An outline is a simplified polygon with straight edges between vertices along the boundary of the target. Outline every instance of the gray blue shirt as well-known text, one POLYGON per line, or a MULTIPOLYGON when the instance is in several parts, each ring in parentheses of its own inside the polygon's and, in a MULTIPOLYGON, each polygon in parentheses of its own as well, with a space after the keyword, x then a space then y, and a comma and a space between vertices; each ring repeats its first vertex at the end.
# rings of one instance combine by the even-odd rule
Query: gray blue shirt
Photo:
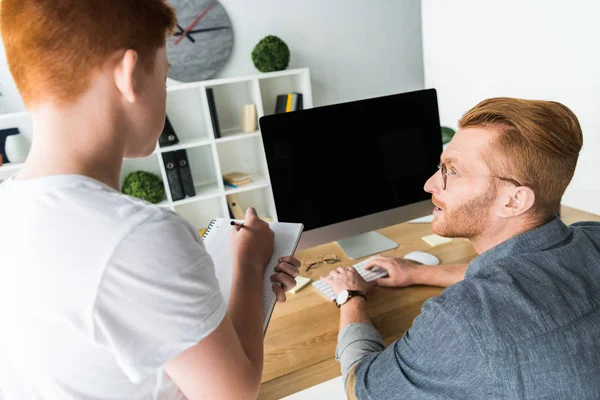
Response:
POLYGON ((558 217, 543 226, 512 238, 476 257, 469 265, 464 279, 424 303, 422 311, 402 338, 385 349, 380 336, 374 328, 365 324, 352 324, 340 331, 336 356, 341 364, 344 382, 351 367, 356 363, 354 392, 360 399, 600 399, 600 222, 580 222, 567 227, 558 217))

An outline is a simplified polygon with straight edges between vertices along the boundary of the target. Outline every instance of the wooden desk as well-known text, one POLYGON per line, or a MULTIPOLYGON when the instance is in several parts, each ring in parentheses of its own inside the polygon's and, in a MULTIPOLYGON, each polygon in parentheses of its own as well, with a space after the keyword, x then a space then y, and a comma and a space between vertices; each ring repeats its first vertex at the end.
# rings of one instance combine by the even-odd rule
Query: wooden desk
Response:
MULTIPOLYGON (((326 300, 309 285, 296 294, 288 294, 287 303, 276 305, 265 339, 265 349, 263 379, 259 399, 264 400, 279 399, 341 375, 339 363, 334 359, 339 327, 339 310, 334 304, 326 300)), ((387 346, 402 336, 418 315, 425 300, 440 294, 443 288, 423 286, 413 286, 405 288, 375 288, 369 295, 368 310, 374 325, 381 334, 387 346)), ((432 248, 420 238, 432 233, 430 224, 416 224, 402 223, 377 231, 399 243, 398 247, 382 254, 399 257, 413 250, 423 250, 435 255, 445 264, 467 263, 477 254, 466 239, 454 239, 452 243, 432 248)), ((350 265, 361 260, 348 260, 335 242, 296 252, 296 257, 301 261, 318 257, 326 253, 336 253, 343 261, 334 265, 321 264, 307 273, 301 268, 301 274, 315 280, 341 265, 350 265)), ((600 216, 569 208, 563 207, 561 213, 566 224, 584 220, 600 221, 600 216)))

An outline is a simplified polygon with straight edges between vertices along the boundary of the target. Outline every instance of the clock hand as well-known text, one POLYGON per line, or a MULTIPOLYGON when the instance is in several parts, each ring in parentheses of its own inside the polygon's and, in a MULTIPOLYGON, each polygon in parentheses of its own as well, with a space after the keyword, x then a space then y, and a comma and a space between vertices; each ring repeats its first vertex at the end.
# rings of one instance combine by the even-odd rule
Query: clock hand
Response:
MULTIPOLYGON (((178 23, 177 26, 178 30, 179 28, 179 32, 178 32, 173 35, 178 36, 183 35, 184 31, 184 30, 178 23)), ((195 41, 193 37, 190 35, 194 32, 192 31, 191 31, 186 35, 185 35, 188 39, 194 43, 195 43, 195 41)))
POLYGON ((189 33, 189 35, 197 33, 208 32, 212 31, 221 30, 230 29, 230 27, 215 27, 213 28, 207 28, 191 30, 189 33))
POLYGON ((184 36, 188 34, 188 33, 208 12, 214 5, 214 3, 210 3, 194 21, 188 26, 183 34, 176 40, 174 44, 176 45, 182 40, 184 36))

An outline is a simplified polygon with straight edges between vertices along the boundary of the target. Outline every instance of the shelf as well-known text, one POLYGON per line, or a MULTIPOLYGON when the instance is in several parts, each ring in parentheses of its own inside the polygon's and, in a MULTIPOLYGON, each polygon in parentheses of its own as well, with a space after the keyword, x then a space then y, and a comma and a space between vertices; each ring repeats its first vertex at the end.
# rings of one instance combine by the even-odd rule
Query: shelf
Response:
POLYGON ((3 173, 12 173, 16 172, 23 167, 24 163, 16 163, 18 164, 11 163, 7 163, 0 166, 0 172, 3 173))
POLYGON ((182 139, 178 144, 162 147, 158 147, 157 151, 162 153, 195 147, 210 145, 212 141, 211 139, 203 138, 199 138, 195 139, 182 139))
POLYGON ((223 199, 215 197, 201 202, 197 201, 184 203, 179 203, 175 205, 175 211, 188 221, 193 226, 198 229, 206 228, 212 219, 216 217, 225 217, 224 212, 226 209, 226 205, 223 199))
POLYGON ((227 195, 245 192, 270 186, 270 181, 266 178, 258 177, 254 179, 249 183, 235 188, 225 185, 225 195, 227 195))
POLYGON ((247 139, 255 137, 260 136, 260 131, 256 131, 251 133, 238 132, 215 140, 218 143, 228 142, 247 139))
POLYGON ((256 85, 254 80, 245 81, 227 84, 214 84, 209 86, 213 91, 217 117, 222 139, 231 132, 239 132, 242 125, 242 112, 244 105, 251 104, 258 106, 260 99, 260 95, 255 90, 256 85))
POLYGON ((242 209, 245 210, 249 207, 254 207, 260 217, 266 216, 275 220, 277 220, 277 216, 274 202, 271 190, 269 186, 266 186, 261 188, 256 188, 256 190, 249 190, 236 194, 237 199, 236 199, 242 209))
POLYGON ((303 72, 298 74, 283 74, 267 79, 259 78, 260 92, 264 111, 264 115, 269 115, 275 113, 276 101, 278 95, 286 94, 295 92, 302 93, 303 109, 313 108, 312 93, 308 72, 303 72))
POLYGON ((177 206, 192 203, 198 201, 209 199, 217 197, 221 194, 221 190, 218 184, 214 183, 207 184, 199 184, 195 185, 196 196, 190 197, 173 202, 173 205, 177 206))
MULTIPOLYGON (((313 103, 309 71, 308 67, 273 72, 187 83, 168 82, 166 105, 166 114, 179 140, 176 145, 161 147, 156 144, 152 154, 144 158, 124 159, 121 170, 120 188, 126 175, 135 171, 146 171, 160 176, 165 187, 166 199, 155 205, 178 213, 199 229, 206 227, 212 218, 230 216, 226 197, 235 194, 244 207, 254 206, 260 214, 277 219, 276 211, 260 128, 250 133, 241 132, 242 110, 245 104, 255 104, 258 121, 263 116, 273 113, 277 95, 290 92, 303 92, 303 108, 311 108, 313 103), (196 195, 173 202, 164 159, 168 153, 185 150, 194 184, 196 195), (235 189, 224 185, 222 175, 235 171, 249 172, 254 180, 235 189), (207 88, 212 88, 219 121, 220 137, 214 137, 207 92, 207 88)), ((28 112, 0 114, 0 129, 17 128, 27 136, 32 137, 32 122, 28 112)), ((21 168, 24 164, 6 164, 0 167, 0 180, 9 178, 21 168)))

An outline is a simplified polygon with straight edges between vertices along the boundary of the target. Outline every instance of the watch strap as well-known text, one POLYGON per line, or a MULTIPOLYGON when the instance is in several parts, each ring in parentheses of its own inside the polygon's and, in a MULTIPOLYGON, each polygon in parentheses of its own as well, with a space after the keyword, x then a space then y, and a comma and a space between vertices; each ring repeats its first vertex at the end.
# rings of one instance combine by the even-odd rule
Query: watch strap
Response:
POLYGON ((348 300, 349 300, 353 297, 358 296, 363 297, 367 302, 367 298, 366 295, 361 292, 357 290, 348 290, 349 294, 348 300))
POLYGON ((362 297, 367 301, 367 298, 365 294, 357 290, 347 290, 348 294, 348 297, 344 303, 340 304, 337 303, 337 299, 334 299, 334 302, 338 308, 342 305, 346 303, 353 297, 359 296, 362 297))

